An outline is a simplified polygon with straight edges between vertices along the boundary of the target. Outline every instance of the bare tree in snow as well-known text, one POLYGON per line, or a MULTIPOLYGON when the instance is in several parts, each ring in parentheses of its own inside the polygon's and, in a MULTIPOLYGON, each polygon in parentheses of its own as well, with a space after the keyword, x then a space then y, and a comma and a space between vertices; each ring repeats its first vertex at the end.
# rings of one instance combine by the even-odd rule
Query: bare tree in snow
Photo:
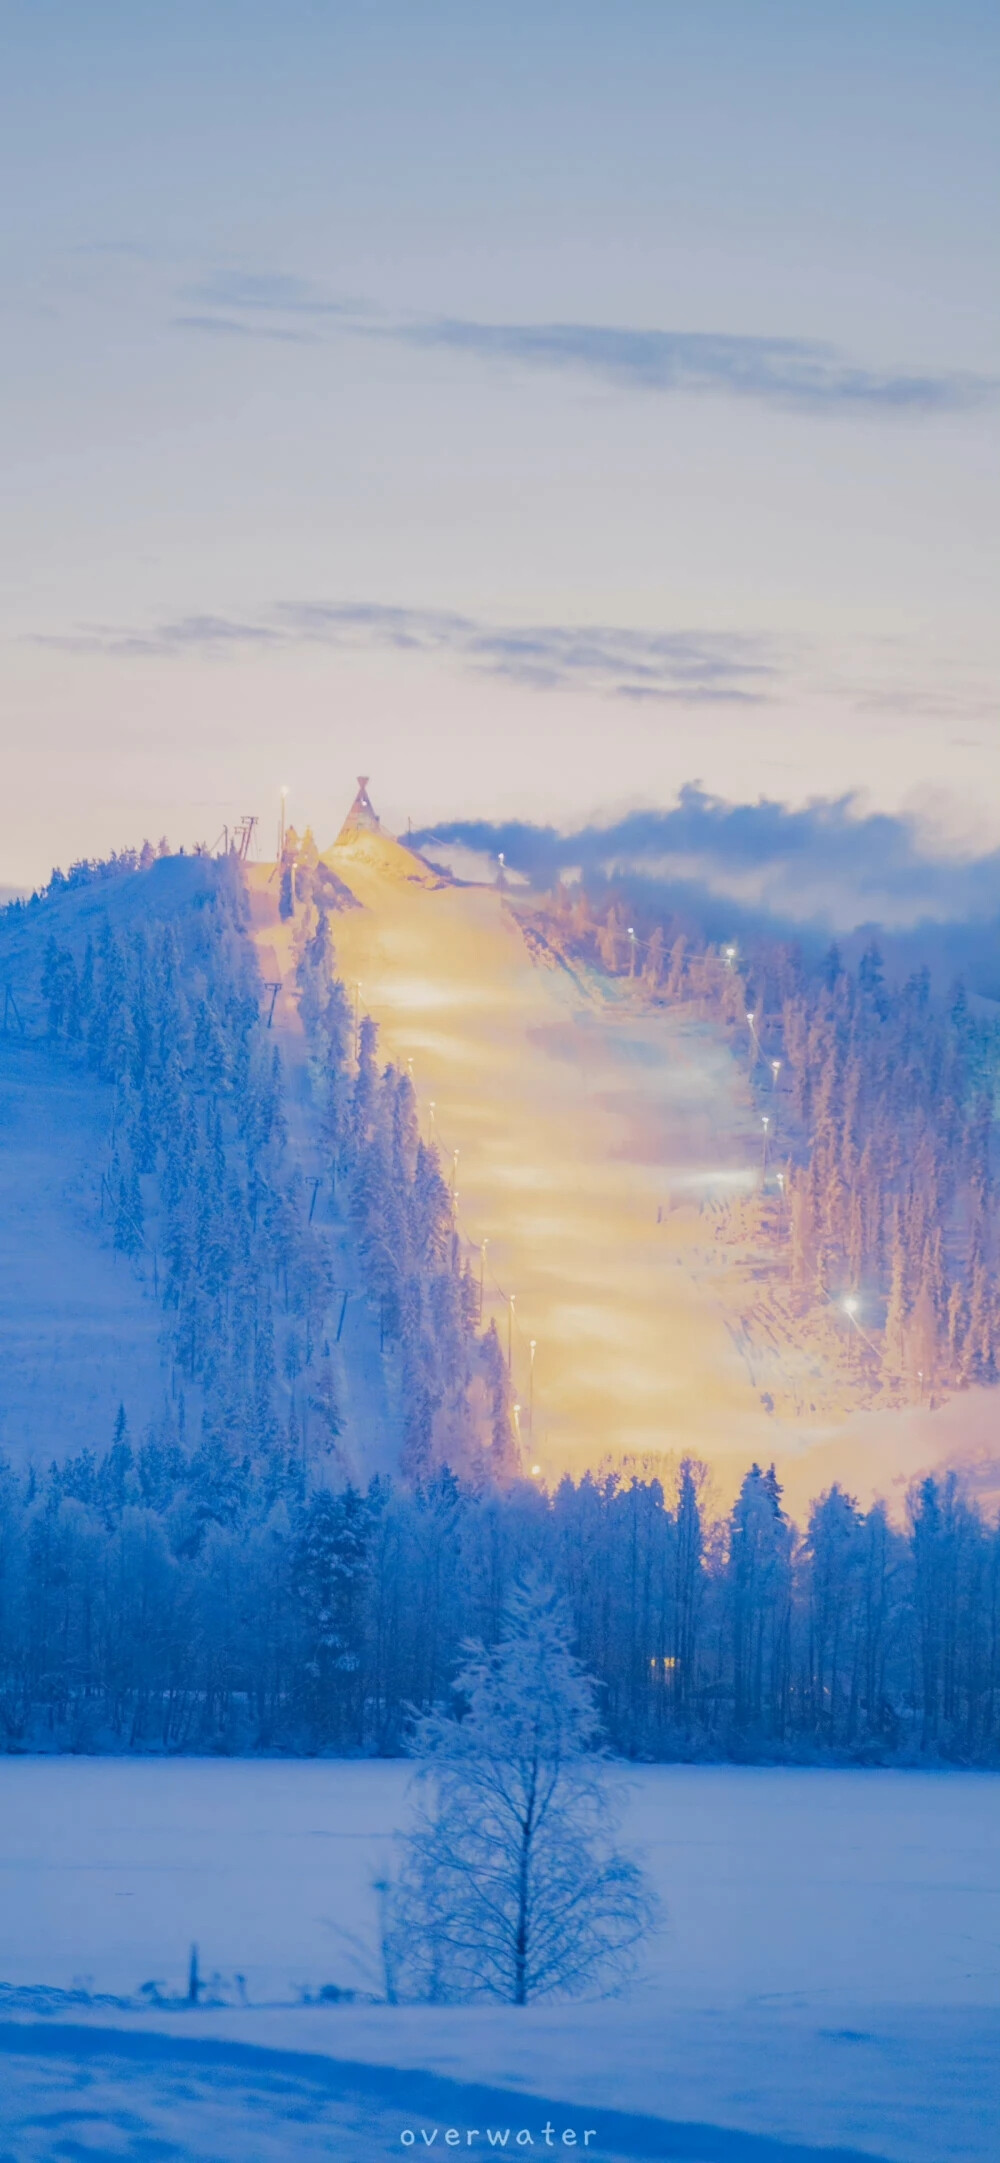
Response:
POLYGON ((637 1946, 654 1919, 655 1902, 638 1867, 613 1847, 618 1811, 600 1750, 594 1685, 570 1650, 570 1622, 557 1597, 534 1579, 513 1591, 500 1643, 490 1652, 473 1644, 454 1688, 467 1707, 462 1718, 435 1711, 417 1721, 413 1743, 423 1790, 391 1903, 391 1967, 399 1995, 452 2002, 484 1998, 523 2004, 546 1995, 571 1996, 591 1986, 615 1986, 630 1971, 637 1946))

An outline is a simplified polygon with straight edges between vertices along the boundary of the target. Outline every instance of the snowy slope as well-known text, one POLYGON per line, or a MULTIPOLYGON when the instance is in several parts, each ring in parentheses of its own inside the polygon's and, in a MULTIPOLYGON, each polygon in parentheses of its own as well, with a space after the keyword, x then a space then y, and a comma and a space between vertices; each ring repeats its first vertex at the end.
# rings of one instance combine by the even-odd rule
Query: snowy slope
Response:
POLYGON ((0 1035, 0 1450, 13 1458, 44 1462, 110 1443, 118 1406, 124 1403, 133 1433, 158 1412, 167 1383, 159 1345, 161 1317, 147 1280, 124 1255, 115 1256, 100 1210, 100 1173, 107 1156, 110 1092, 79 1066, 41 1042, 0 1035))
MULTIPOLYGON (((136 1440, 162 1411, 174 1380, 164 1345, 164 1314, 154 1294, 156 1232, 134 1261, 113 1251, 109 1198, 102 1213, 102 1174, 108 1166, 113 1091, 93 1075, 80 1052, 50 1041, 40 983, 48 940, 81 958, 88 936, 97 947, 106 924, 119 934, 179 915, 213 893, 219 867, 203 857, 159 859, 144 871, 116 875, 55 893, 28 908, 0 915, 0 1018, 5 986, 11 993, 5 1034, 0 1023, 0 1448, 17 1461, 58 1462, 88 1447, 100 1454, 109 1444, 120 1404, 136 1440)), ((314 1223, 330 1245, 336 1300, 326 1321, 344 1426, 338 1460, 360 1481, 398 1466, 400 1409, 391 1360, 380 1355, 378 1319, 361 1293, 352 1235, 336 1210, 326 1177, 315 1199, 314 1223)), ((291 1159, 310 1182, 329 1169, 316 1148, 316 1117, 295 1001, 286 990, 276 1009, 272 1041, 283 1049, 291 1159)), ((275 889, 265 877, 255 898, 259 923, 280 935, 275 889)), ((264 983, 273 981, 278 962, 266 935, 258 952, 264 983)), ((187 1415, 198 1420, 199 1390, 186 1386, 187 1415)), ((283 949, 280 973, 294 971, 294 958, 283 949)), ((146 1209, 156 1197, 147 1180, 146 1209)))
POLYGON ((101 1213, 101 1173, 107 1164, 112 1094, 79 1060, 47 1043, 39 981, 47 938, 81 951, 89 934, 96 942, 106 921, 123 930, 140 920, 170 917, 208 890, 212 868, 202 859, 177 857, 156 862, 149 870, 65 891, 33 907, 0 915, 0 1016, 5 985, 14 993, 5 1034, 0 1030, 0 1448, 15 1458, 49 1463, 90 1447, 99 1452, 109 1444, 118 1407, 123 1404, 134 1435, 161 1409, 170 1379, 159 1349, 162 1317, 152 1293, 148 1258, 132 1263, 113 1252, 109 1228, 101 1213))
POLYGON ((89 934, 96 941, 105 922, 122 932, 140 920, 168 919, 212 891, 214 869, 211 858, 177 855, 156 860, 147 870, 124 873, 60 891, 24 909, 0 913, 0 986, 11 986, 30 1034, 42 1028, 43 1008, 38 982, 46 941, 51 935, 57 942, 82 946, 89 934))

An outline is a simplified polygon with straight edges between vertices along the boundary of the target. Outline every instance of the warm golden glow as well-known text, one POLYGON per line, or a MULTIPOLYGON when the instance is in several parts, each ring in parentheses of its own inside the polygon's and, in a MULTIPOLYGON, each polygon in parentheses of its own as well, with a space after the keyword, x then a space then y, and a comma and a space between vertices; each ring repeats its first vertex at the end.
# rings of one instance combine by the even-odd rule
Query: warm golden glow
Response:
POLYGON ((501 889, 454 886, 407 878, 405 853, 368 835, 339 843, 326 859, 363 906, 331 919, 339 972, 349 984, 364 982, 363 1005, 379 1025, 381 1055, 411 1065, 426 1137, 438 1143, 447 1179, 461 1160, 460 1228, 504 1352, 511 1344, 520 1429, 532 1450, 531 1475, 552 1479, 617 1456, 669 1452, 760 1450, 766 1418, 732 1334, 715 1196, 753 1189, 760 1157, 753 1107, 720 1031, 691 1017, 645 1010, 637 986, 606 998, 560 969, 533 962, 501 889))
MULTIPOLYGON (((337 965, 355 1007, 380 1025, 380 1054, 412 1072, 425 1138, 438 1146, 445 1178, 454 1190, 456 1220, 483 1308, 511 1362, 528 1476, 547 1482, 621 1459, 660 1459, 666 1474, 688 1452, 711 1463, 717 1499, 730 1498, 751 1460, 776 1461, 794 1509, 838 1477, 860 1495, 881 1492, 928 1456, 923 1428, 901 1427, 893 1415, 852 1411, 850 1369, 827 1363, 804 1340, 774 1278, 774 1258, 753 1245, 752 1211, 761 1180, 762 1116, 723 1029, 685 1009, 651 1008, 637 979, 608 983, 531 954, 503 887, 452 886, 384 834, 364 832, 344 838, 325 859, 360 903, 331 918, 337 965), (746 1236, 732 1234, 733 1212, 748 1211, 746 1236)), ((294 942, 305 926, 279 922, 273 866, 250 870, 263 976, 286 982, 273 1018, 291 1059, 303 1053, 293 996, 294 942)), ((850 1314, 841 1357, 861 1323, 850 1314)), ((777 1204, 785 1208, 783 1174, 776 1173, 777 1204)))

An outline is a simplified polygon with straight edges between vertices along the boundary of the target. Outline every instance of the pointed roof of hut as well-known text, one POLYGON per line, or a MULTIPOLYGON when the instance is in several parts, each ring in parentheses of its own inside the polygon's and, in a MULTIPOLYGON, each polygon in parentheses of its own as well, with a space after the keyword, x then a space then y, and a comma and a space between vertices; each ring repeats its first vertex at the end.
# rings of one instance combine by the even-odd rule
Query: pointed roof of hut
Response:
POLYGON ((358 776, 358 791, 337 837, 338 844, 358 833, 380 833, 382 828, 368 793, 368 775, 358 776))

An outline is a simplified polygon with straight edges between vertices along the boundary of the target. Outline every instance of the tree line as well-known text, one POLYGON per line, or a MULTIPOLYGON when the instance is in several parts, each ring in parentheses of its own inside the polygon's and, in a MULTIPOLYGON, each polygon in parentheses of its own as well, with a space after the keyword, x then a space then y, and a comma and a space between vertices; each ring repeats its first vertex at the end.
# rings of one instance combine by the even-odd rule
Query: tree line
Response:
POLYGON ((628 1757, 994 1763, 1000 1753, 1000 1530, 948 1480, 927 1479, 912 1493, 906 1526, 894 1526, 881 1503, 864 1512, 836 1485, 814 1504, 803 1532, 790 1523, 774 1473, 752 1466, 729 1515, 712 1519, 704 1504, 704 1468, 686 1461, 671 1492, 644 1471, 562 1481, 552 1495, 525 1481, 468 1485, 445 1469, 428 1482, 310 1487, 278 1459, 220 1461, 204 1444, 190 1451, 164 1430, 133 1446, 122 1417, 109 1450, 52 1467, 43 1480, 5 1468, 0 1479, 0 1730, 5 1748, 272 1751, 393 1754, 402 1748, 412 1713, 446 1701, 469 1639, 496 1645, 515 1583, 529 1574, 557 1590, 572 1621, 574 1653, 598 1682, 602 1727, 613 1749, 628 1757))

